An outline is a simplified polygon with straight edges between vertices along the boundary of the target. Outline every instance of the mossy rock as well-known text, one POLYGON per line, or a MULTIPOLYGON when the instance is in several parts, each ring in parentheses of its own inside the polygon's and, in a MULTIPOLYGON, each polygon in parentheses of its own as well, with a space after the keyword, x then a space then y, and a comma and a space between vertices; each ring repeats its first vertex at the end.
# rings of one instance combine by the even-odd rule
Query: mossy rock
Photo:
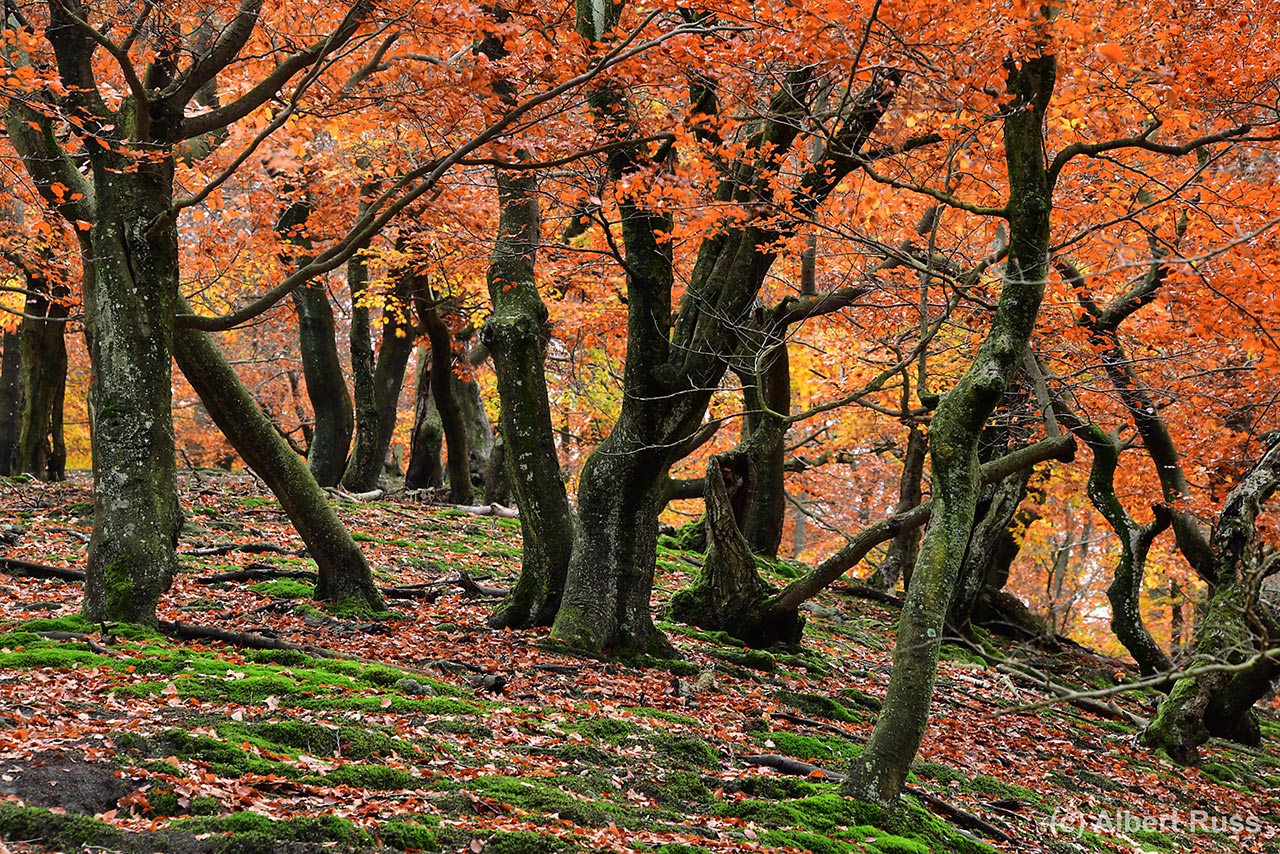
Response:
POLYGON ((259 595, 295 599, 311 599, 314 595, 314 585, 308 584, 291 579, 274 579, 272 580, 248 585, 249 590, 259 595))

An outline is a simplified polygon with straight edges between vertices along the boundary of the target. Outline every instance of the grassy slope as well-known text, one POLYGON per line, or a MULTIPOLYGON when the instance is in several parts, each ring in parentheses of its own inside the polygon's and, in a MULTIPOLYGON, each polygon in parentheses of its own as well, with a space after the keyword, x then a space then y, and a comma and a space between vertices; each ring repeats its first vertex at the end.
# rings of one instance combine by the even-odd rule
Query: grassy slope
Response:
MULTIPOLYGON (((306 558, 235 554, 182 560, 185 571, 166 600, 164 618, 255 631, 345 651, 382 664, 316 659, 293 652, 251 652, 120 631, 108 648, 40 636, 37 631, 93 632, 76 617, 78 585, 0 577, 0 834, 11 850, 254 851, 396 850, 517 852, 564 851, 725 851, 904 852, 989 850, 911 801, 902 817, 879 816, 841 798, 832 782, 783 776, 739 761, 741 755, 774 752, 839 772, 857 755, 887 683, 895 613, 882 606, 828 594, 818 601, 802 650, 768 653, 743 649, 726 638, 663 623, 686 660, 647 668, 567 659, 538 649, 539 632, 494 632, 482 622, 491 604, 447 588, 438 600, 399 602, 382 618, 328 615, 307 603, 308 586, 295 581, 203 586, 194 576, 259 561, 305 569, 306 558), (503 694, 476 691, 467 679, 489 672, 507 677, 503 694)), ((1017 842, 995 847, 1019 851, 1280 851, 1269 836, 1280 821, 1280 726, 1270 714, 1261 751, 1214 742, 1201 769, 1183 769, 1134 747, 1135 728, 1064 707, 1011 712, 1044 696, 948 647, 929 733, 912 784, 1002 828, 1017 842), (1166 814, 1189 822, 1196 811, 1261 820, 1264 831, 1233 835, 1198 826, 1144 830, 1134 822, 1166 814), (1054 835, 1044 828, 1055 815, 1069 824, 1082 814, 1103 823, 1054 835)), ((340 507, 367 547, 384 584, 435 582, 461 568, 504 584, 518 568, 518 525, 510 520, 455 516, 407 504, 375 503, 340 507)), ((29 528, 10 556, 48 563, 82 561, 83 545, 69 530, 87 530, 85 486, 0 484, 0 505, 29 528)), ((242 477, 191 489, 183 545, 259 541, 298 545, 275 506, 242 477)), ((1017 650, 1063 683, 1094 688, 1133 674, 1124 664, 1079 652, 1057 655, 1017 650)), ((702 556, 663 548, 655 600, 660 607, 702 556)), ((1125 708, 1149 716, 1154 696, 1124 696, 1125 708)))

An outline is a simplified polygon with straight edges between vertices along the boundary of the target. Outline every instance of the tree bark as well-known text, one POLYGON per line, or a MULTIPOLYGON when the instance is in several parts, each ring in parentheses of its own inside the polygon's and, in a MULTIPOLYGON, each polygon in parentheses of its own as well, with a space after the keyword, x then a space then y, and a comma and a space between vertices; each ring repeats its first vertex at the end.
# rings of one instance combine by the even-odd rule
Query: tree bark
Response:
MULTIPOLYGON (((350 491, 363 492, 376 488, 383 470, 395 427, 397 410, 409 356, 413 349, 418 327, 412 321, 413 291, 422 284, 416 274, 405 272, 397 281, 393 302, 384 308, 384 321, 380 343, 375 360, 371 350, 370 323, 367 307, 352 308, 351 344, 356 410, 355 443, 341 483, 350 491)), ((353 306, 360 304, 364 287, 352 285, 353 306)))
MULTIPOLYGON (((783 533, 786 504, 785 481, 785 429, 777 433, 772 445, 752 455, 755 472, 753 493, 741 530, 753 553, 776 559, 783 533)), ((766 417, 765 409, 785 416, 791 412, 791 383, 787 345, 783 341, 768 348, 760 357, 759 382, 753 374, 744 384, 744 400, 746 411, 744 422, 745 441, 749 442, 751 437, 762 425, 766 417)))
POLYGON ((156 605, 177 571, 176 545, 181 518, 177 497, 171 389, 171 358, 179 265, 177 226, 168 218, 173 192, 173 157, 161 156, 140 161, 91 145, 95 205, 92 231, 93 285, 85 292, 85 328, 93 370, 90 386, 90 408, 93 424, 94 524, 87 566, 84 611, 95 622, 131 622, 156 625, 156 605))
POLYGON ((438 305, 425 296, 418 300, 418 314, 431 346, 430 384, 432 396, 443 427, 447 453, 446 463, 450 501, 456 504, 473 504, 474 500, 467 432, 462 411, 454 395, 452 333, 440 315, 438 305))
POLYGON ((292 297, 298 318, 300 348, 306 389, 314 417, 313 435, 308 454, 308 466, 318 483, 323 486, 337 485, 344 471, 354 428, 354 413, 344 374, 337 350, 335 319, 324 282, 312 281, 294 290, 292 297))
POLYGON ((6 476, 13 473, 13 461, 20 428, 19 418, 21 398, 20 374, 21 366, 19 331, 5 329, 2 336, 0 358, 0 475, 6 476))
POLYGON ((488 278, 493 313, 481 331, 481 341, 492 353, 501 405, 502 453, 506 460, 506 471, 520 514, 523 541, 521 572, 516 584, 489 621, 492 626, 526 627, 551 624, 559 610, 573 543, 573 519, 558 459, 544 369, 547 346, 547 310, 536 287, 535 263, 539 234, 536 173, 497 172, 501 215, 488 278))
POLYGON ((430 350, 419 347, 418 362, 419 367, 415 398, 415 418, 411 440, 409 461, 406 468, 405 489, 439 489, 444 485, 443 455, 444 436, 443 427, 432 394, 430 350))
POLYGON ((1264 562, 1256 524, 1262 505, 1280 485, 1280 441, 1273 441, 1250 473, 1231 492, 1220 513, 1211 539, 1213 587, 1207 612, 1196 634, 1194 660, 1188 665, 1223 664, 1237 669, 1204 672, 1178 679, 1140 739, 1148 747, 1165 749, 1174 760, 1191 765, 1198 761, 1198 749, 1211 735, 1257 745, 1260 735, 1250 710, 1280 673, 1280 659, 1271 641, 1280 631, 1280 621, 1260 596, 1264 562))
POLYGON ((1002 292, 989 333, 957 385, 942 397, 930 427, 930 451, 933 472, 934 510, 925 534, 898 629, 892 673, 883 709, 864 752, 854 764, 843 791, 856 798, 887 807, 896 803, 926 730, 946 613, 968 541, 978 495, 979 478, 978 445, 982 429, 1020 365, 1038 313, 1047 272, 1051 191, 1047 175, 1043 124, 1056 76, 1056 61, 1051 55, 1008 64, 1008 91, 1013 97, 1004 114, 1005 147, 1010 196, 1006 211, 1010 226, 1010 244, 1002 292))
POLYGON ((33 474, 43 480, 57 481, 65 478, 66 452, 63 430, 63 417, 67 364, 65 331, 68 307, 57 298, 65 295, 65 288, 58 288, 62 293, 50 292, 49 282, 43 276, 27 271, 28 294, 19 333, 21 354, 19 433, 13 456, 13 471, 33 474))
MULTIPOLYGON (((919 552, 921 534, 919 528, 910 528, 895 536, 884 558, 868 581, 868 586, 885 591, 893 591, 900 577, 904 583, 904 589, 909 588, 910 576, 919 552)), ((905 513, 920 505, 923 496, 922 489, 923 471, 928 449, 928 443, 919 424, 911 423, 903 456, 903 471, 900 478, 899 499, 894 511, 895 515, 905 513)))
POLYGON ((243 459, 262 478, 279 500, 317 565, 316 599, 380 611, 384 606, 363 553, 347 531, 308 468, 281 437, 253 399, 209 335, 194 329, 181 329, 175 335, 175 354, 178 364, 213 419, 243 459))

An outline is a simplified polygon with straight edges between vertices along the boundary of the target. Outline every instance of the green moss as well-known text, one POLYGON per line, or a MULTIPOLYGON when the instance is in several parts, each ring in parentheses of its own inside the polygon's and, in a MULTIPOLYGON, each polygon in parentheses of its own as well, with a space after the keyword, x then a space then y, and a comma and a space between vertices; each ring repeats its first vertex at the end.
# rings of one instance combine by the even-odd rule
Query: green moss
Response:
POLYGON ((989 796, 997 799, 1006 798, 1017 799, 1029 803, 1041 803, 1043 799, 1038 793, 1024 787, 1006 783, 990 776, 983 775, 972 778, 965 787, 970 791, 989 796))
POLYGON ((42 842, 55 850, 78 850, 89 845, 106 850, 118 850, 124 846, 125 834, 110 825, 87 816, 74 814, 56 814, 44 809, 21 807, 7 803, 0 803, 0 838, 12 841, 42 842))
POLYGON ((419 788, 420 780, 407 770, 367 763, 345 765, 334 769, 325 774, 323 780, 330 785, 342 785, 358 788, 385 791, 412 789, 419 788))
POLYGON ((767 736, 774 744, 773 751, 793 758, 819 763, 828 762, 833 760, 848 761, 860 755, 861 747, 852 741, 838 737, 822 737, 802 735, 785 731, 774 731, 767 736))
POLYGON ((314 585, 304 583, 291 579, 277 579, 249 585, 248 589, 260 595, 284 598, 309 599, 314 596, 314 585))
POLYGON ((661 786, 661 798, 663 802, 675 806, 686 806, 700 804, 710 804, 713 799, 712 793, 706 784, 698 774, 686 771, 675 771, 667 775, 661 786))
POLYGON ((571 731, 579 733, 586 737, 615 744, 623 744, 628 742, 629 737, 637 733, 638 729, 636 725, 628 721, 613 718, 596 717, 579 720, 567 728, 571 731))
POLYGON ((370 835, 348 821, 334 816, 319 816, 279 820, 254 812, 237 812, 221 818, 205 817, 193 818, 174 822, 173 827, 197 835, 203 834, 230 833, 237 835, 253 835, 282 842, 327 843, 346 850, 370 847, 373 843, 370 835))
POLYGON ((430 817, 424 816, 406 820, 390 821, 379 825, 374 834, 379 839, 382 846, 389 849, 403 851, 412 850, 421 851, 438 849, 439 843, 435 830, 436 822, 430 817))
POLYGON ((801 831, 770 830, 758 838, 768 847, 785 848, 792 848, 816 854, 845 854, 856 850, 846 843, 818 834, 801 831))
MULTIPOLYGON (((638 827, 646 822, 641 812, 606 800, 592 800, 577 792, 582 786, 581 781, 574 778, 556 778, 526 779, 503 776, 477 777, 467 782, 465 788, 476 794, 497 799, 533 815, 557 814, 560 818, 582 826, 599 827, 615 824, 621 827, 638 827)), ((459 804, 460 810, 470 810, 469 801, 459 804)))
POLYGON ((1239 780, 1239 775, 1229 766, 1219 763, 1205 763, 1200 766, 1201 772, 1216 782, 1223 784, 1228 784, 1233 783, 1239 780))
POLYGON ((823 792, 823 786, 796 777, 762 776, 741 777, 738 782, 739 790, 754 798, 776 800, 798 799, 813 796, 823 792))
POLYGON ((689 717, 648 707, 622 707, 638 716, 651 718, 685 726, 700 726, 699 722, 689 717))
POLYGON ((799 693, 784 691, 775 695, 779 700, 809 716, 850 723, 861 723, 865 717, 859 712, 849 709, 835 698, 811 693, 799 693))
POLYGON ((484 850, 487 854, 559 854, 573 850, 573 845, 553 836, 525 831, 517 832, 498 832, 485 841, 484 850))
POLYGON ((485 710, 485 704, 479 701, 466 701, 459 699, 443 697, 407 698, 392 694, 382 696, 307 698, 294 703, 299 707, 309 709, 362 711, 376 713, 437 715, 444 716, 454 715, 465 716, 479 714, 485 710), (391 701, 384 706, 386 700, 391 701))
POLYGON ((657 732, 648 737, 656 757, 660 758, 668 767, 684 768, 697 767, 704 768, 717 767, 720 762, 719 754, 704 741, 696 736, 688 735, 683 736, 657 732))

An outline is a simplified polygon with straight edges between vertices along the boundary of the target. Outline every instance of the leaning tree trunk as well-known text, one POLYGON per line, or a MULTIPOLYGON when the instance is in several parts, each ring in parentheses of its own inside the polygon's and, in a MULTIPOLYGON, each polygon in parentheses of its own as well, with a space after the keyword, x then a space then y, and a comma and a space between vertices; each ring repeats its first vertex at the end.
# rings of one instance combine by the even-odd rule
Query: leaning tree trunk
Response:
POLYGON ((212 339, 203 332, 186 328, 175 333, 175 358, 212 418, 245 462, 262 478, 278 499, 318 566, 315 598, 378 611, 384 607, 367 562, 310 471, 258 407, 212 339))
POLYGON ((132 622, 155 625, 158 599, 169 587, 177 569, 176 546, 182 519, 177 496, 171 385, 171 355, 179 273, 178 230, 170 215, 173 186, 173 160, 165 155, 138 161, 110 150, 91 151, 95 193, 95 215, 91 232, 94 273, 85 294, 85 328, 91 363, 90 403, 93 426, 94 524, 88 557, 84 610, 93 621, 132 622))
MULTIPOLYGON (((999 483, 984 487, 980 491, 978 510, 973 521, 968 546, 959 571, 946 618, 946 624, 959 631, 966 630, 979 600, 987 590, 990 581, 1003 556, 1001 550, 1010 546, 1010 527, 1025 495, 1033 469, 1027 468, 999 483)), ((1017 545, 1014 541, 1013 552, 1016 556, 1017 545)))
POLYGON ((978 444, 985 422, 999 402, 1019 366, 1036 321, 1047 271, 1051 198, 1042 128, 1057 71, 1053 56, 1041 56, 1008 67, 1008 91, 1014 96, 1004 115, 1006 160, 1010 194, 1006 210, 1010 228, 1010 243, 1002 292, 989 333, 957 385, 943 396, 930 428, 930 453, 933 466, 934 508, 921 548, 899 625, 892 673, 883 708, 866 748, 853 766, 843 791, 859 799, 888 807, 897 802, 927 725, 946 613, 968 541, 978 496, 979 478, 978 444))
POLYGON ((49 283, 40 276, 28 275, 27 284, 29 290, 19 334, 21 341, 21 401, 17 444, 14 450, 13 465, 15 471, 33 474, 42 479, 57 481, 65 478, 66 451, 63 433, 63 418, 67 365, 65 331, 68 307, 55 298, 61 294, 47 292, 49 283))
POLYGON ((706 629, 726 631, 753 647, 762 648, 780 642, 797 642, 803 633, 804 619, 797 611, 790 614, 788 619, 778 619, 763 606, 776 591, 759 576, 751 546, 740 528, 740 521, 753 505, 757 465, 748 451, 739 449, 710 457, 707 463, 704 494, 706 509, 705 522, 710 546, 702 569, 692 584, 676 593, 671 600, 671 614, 674 619, 706 629))
POLYGON ((498 171, 497 179, 501 212, 497 239, 493 251, 488 280, 494 311, 480 333, 482 342, 492 354, 501 405, 502 451, 510 484, 520 511, 523 551, 520 577, 503 603, 490 619, 491 626, 526 627, 551 624, 559 608, 573 542, 573 519, 557 455, 544 369, 547 346, 547 312, 536 287, 535 264, 539 225, 535 173, 521 174, 498 171))
POLYGON ((1252 471, 1231 492, 1220 513, 1211 540, 1214 586, 1207 611, 1195 639, 1195 658, 1189 668, 1194 671, 1197 665, 1221 665, 1179 679, 1140 738, 1148 747, 1165 749, 1174 760, 1188 764, 1198 761, 1198 748, 1211 736, 1228 738, 1248 744, 1258 744, 1259 732, 1250 710, 1280 672, 1280 659, 1273 644, 1280 622, 1259 597, 1265 565, 1255 524, 1262 505, 1280 485, 1280 441, 1273 441, 1252 471))
POLYGON ((337 350, 334 314, 323 282, 311 281, 296 289, 292 296, 298 317, 300 348, 306 388, 314 416, 314 431, 308 454, 308 465, 317 482, 323 486, 337 485, 344 471, 354 427, 353 407, 337 350))

